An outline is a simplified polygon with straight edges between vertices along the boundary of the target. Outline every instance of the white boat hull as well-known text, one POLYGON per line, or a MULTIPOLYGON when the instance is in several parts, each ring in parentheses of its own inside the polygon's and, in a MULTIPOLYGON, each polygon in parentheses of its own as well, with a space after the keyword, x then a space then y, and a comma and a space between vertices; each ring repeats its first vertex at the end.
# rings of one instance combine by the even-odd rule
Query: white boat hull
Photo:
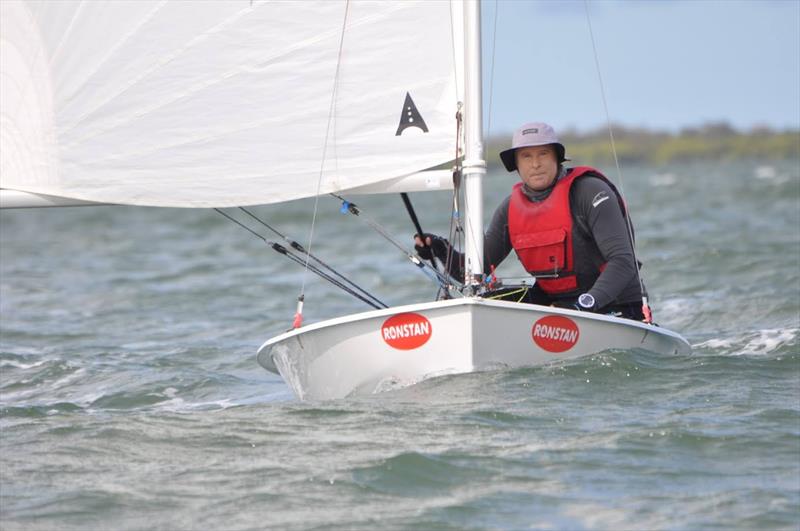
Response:
POLYGON ((562 359, 575 358, 611 349, 640 348, 663 354, 689 353, 691 349, 687 341, 678 334, 656 326, 610 316, 535 305, 474 298, 467 298, 410 305, 363 313, 325 321, 290 331, 265 342, 258 351, 258 361, 264 368, 280 374, 301 400, 320 400, 367 394, 410 385, 434 376, 470 372, 484 368, 536 366, 562 359))

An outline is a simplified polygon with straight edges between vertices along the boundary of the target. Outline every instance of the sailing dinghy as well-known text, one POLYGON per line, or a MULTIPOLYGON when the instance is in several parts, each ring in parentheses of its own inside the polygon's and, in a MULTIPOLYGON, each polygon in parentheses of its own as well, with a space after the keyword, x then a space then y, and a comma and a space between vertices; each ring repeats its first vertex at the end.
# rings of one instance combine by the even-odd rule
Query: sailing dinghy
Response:
POLYGON ((613 349, 642 348, 665 354, 687 352, 690 346, 681 336, 657 326, 596 314, 493 299, 483 275, 481 180, 486 168, 482 136, 479 2, 470 0, 277 2, 253 0, 185 2, 44 0, 39 2, 0 1, 0 208, 105 204, 193 208, 220 208, 270 204, 325 194, 390 193, 446 189, 458 184, 464 237, 465 277, 456 283, 455 298, 377 310, 302 326, 267 341, 257 352, 260 365, 282 375, 300 399, 330 399, 396 388, 434 376, 497 367, 531 366, 613 349), (454 163, 455 180, 449 171, 429 171, 454 163))
POLYGON ((453 21, 453 31, 464 31, 463 65, 455 69, 464 74, 464 119, 465 123, 463 159, 457 171, 463 190, 465 249, 465 276, 460 298, 384 309, 330 320, 294 329, 265 342, 258 351, 258 361, 264 368, 280 374, 300 399, 319 400, 374 393, 404 387, 435 376, 470 372, 487 368, 536 366, 564 359, 581 357, 610 349, 643 349, 666 354, 688 353, 691 349, 687 341, 678 334, 651 324, 606 315, 492 299, 493 293, 483 282, 483 249, 481 179, 486 167, 483 154, 481 114, 480 4, 468 1, 463 4, 463 25, 453 21))
POLYGON ((259 349, 258 362, 267 369, 281 374, 300 399, 311 400, 330 399, 397 389, 432 377, 480 370, 541 365, 559 360, 584 356, 611 349, 644 349, 658 353, 673 354, 690 352, 689 344, 678 334, 653 325, 605 315, 475 297, 465 297, 386 309, 333 319, 296 329, 269 340, 259 349))

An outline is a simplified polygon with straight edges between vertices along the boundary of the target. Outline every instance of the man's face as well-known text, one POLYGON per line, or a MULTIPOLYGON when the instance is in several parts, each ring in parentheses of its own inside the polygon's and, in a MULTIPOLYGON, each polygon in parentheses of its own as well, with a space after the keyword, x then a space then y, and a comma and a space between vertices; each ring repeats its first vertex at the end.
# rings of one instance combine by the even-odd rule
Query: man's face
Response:
POLYGON ((542 191, 549 187, 554 181, 557 175, 558 169, 557 154, 554 146, 550 145, 543 146, 533 146, 520 148, 516 150, 515 154, 518 173, 525 184, 530 188, 536 191, 542 191))

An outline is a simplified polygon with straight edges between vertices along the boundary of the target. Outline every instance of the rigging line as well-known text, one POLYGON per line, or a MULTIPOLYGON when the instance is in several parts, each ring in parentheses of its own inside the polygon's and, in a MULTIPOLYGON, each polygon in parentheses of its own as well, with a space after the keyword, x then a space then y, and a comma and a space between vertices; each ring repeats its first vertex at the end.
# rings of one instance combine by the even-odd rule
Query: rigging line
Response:
POLYGON ((303 246, 294 240, 292 240, 245 208, 240 206, 239 209, 265 227, 274 233, 299 252, 305 254, 321 266, 326 269, 366 297, 371 299, 384 308, 388 307, 386 304, 350 279, 319 258, 307 252, 303 246))
POLYGON ((361 218, 388 241, 404 253, 409 254, 405 248, 395 239, 380 225, 366 215, 362 215, 363 213, 357 206, 344 198, 334 193, 329 194, 338 199, 347 205, 348 211, 361 218))
MULTIPOLYGON (((323 176, 332 119, 335 105, 339 74, 341 63, 344 38, 350 2, 346 0, 344 14, 337 58, 336 69, 334 74, 333 87, 326 129, 322 155, 320 165, 320 169, 315 196, 314 207, 308 241, 308 253, 306 259, 306 268, 308 268, 308 261, 313 244, 313 240, 315 225, 318 209, 321 186, 323 176)), ((304 298, 306 279, 307 276, 304 272, 302 279, 301 289, 299 297, 304 298)))
MULTIPOLYGON (((372 301, 367 298, 326 273, 314 265, 307 264, 308 269, 322 278, 327 280, 347 293, 357 298, 363 302, 376 309, 381 309, 388 308, 388 306, 382 303, 379 304, 372 301)), ((277 251, 283 254, 296 263, 302 266, 307 263, 300 257, 294 254, 287 249, 275 243, 272 247, 277 251)))
POLYGON ((367 216, 355 205, 344 198, 334 193, 328 194, 338 199, 344 203, 350 213, 360 218, 389 242, 403 253, 415 265, 420 268, 425 272, 426 268, 430 270, 435 274, 439 284, 443 286, 452 285, 452 279, 441 273, 430 265, 423 261, 417 256, 406 249, 379 224, 367 216))
POLYGON ((456 145, 455 164, 453 172, 453 176, 454 184, 448 236, 450 247, 445 265, 445 270, 449 275, 451 268, 456 246, 463 248, 460 241, 457 240, 463 232, 461 229, 460 211, 458 203, 458 194, 461 183, 462 175, 462 171, 460 155, 463 117, 462 112, 463 105, 459 103, 456 115, 456 145))
MULTIPOLYGON (((445 272, 449 275, 455 248, 458 243, 455 238, 459 231, 461 221, 459 217, 458 198, 458 192, 461 182, 461 159, 463 155, 461 148, 461 132, 463 101, 462 94, 458 94, 459 85, 458 70, 459 59, 457 56, 456 41, 456 25, 454 22, 453 3, 449 3, 450 13, 451 42, 453 54, 453 74, 456 91, 457 110, 456 115, 457 126, 456 127, 456 139, 453 175, 454 184, 452 201, 453 203, 450 218, 450 223, 448 237, 450 243, 450 247, 445 265, 445 272)), ((440 289, 445 289, 445 284, 441 283, 440 289)), ((464 50, 460 50, 463 54, 464 50)), ((462 76, 466 73, 462 72, 462 76)), ((463 63, 463 56, 461 60, 463 63)))
POLYGON ((457 61, 454 17, 453 8, 453 3, 450 1, 448 5, 450 13, 451 44, 453 55, 453 67, 452 71, 453 75, 453 79, 456 95, 456 100, 460 102, 460 94, 458 94, 459 87, 458 76, 457 61))
POLYGON ((589 11, 588 0, 584 0, 585 11, 590 37, 596 69, 600 87, 602 101, 605 113, 606 121, 610 139, 611 147, 620 186, 620 190, 624 197, 624 188, 621 170, 617 154, 610 117, 604 85, 592 26, 589 11))
POLYGON ((451 244, 446 265, 446 270, 449 272, 452 265, 452 261, 456 256, 456 248, 463 249, 464 246, 463 237, 464 232, 460 217, 460 212, 458 201, 458 197, 454 195, 452 199, 452 209, 450 218, 449 239, 451 244))
POLYGON ((265 222, 243 207, 237 207, 242 211, 251 217, 278 236, 288 243, 290 243, 292 246, 299 245, 298 243, 290 239, 286 236, 265 222))
MULTIPOLYGON (((592 27, 589 9, 588 0, 584 0, 585 13, 591 41, 594 59, 600 87, 602 101, 605 113, 607 126, 620 189, 620 194, 625 198, 624 184, 614 139, 613 132, 600 65, 598 54, 592 27)), ((639 267, 639 262, 636 255, 635 242, 630 214, 630 210, 626 202, 624 215, 634 261, 634 270, 639 283, 642 295, 643 309, 646 323, 651 321, 649 306, 647 300, 646 290, 639 267)))
POLYGON ((495 67, 496 47, 497 25, 499 5, 498 0, 495 0, 495 4, 493 28, 491 62, 489 86, 488 119, 487 117, 487 131, 486 138, 491 138, 491 133, 492 109, 493 97, 494 71, 495 67))
MULTIPOLYGON (((347 293, 355 297, 376 309, 386 308, 389 307, 368 293, 359 287, 363 293, 358 293, 353 289, 325 272, 314 265, 308 265, 307 261, 290 250, 279 244, 268 240, 242 223, 218 208, 213 209, 229 220, 243 228, 261 240, 275 251, 280 253, 301 266, 305 265, 310 270, 324 279, 327 280, 347 293), (374 302, 364 297, 371 297, 376 302, 374 302)), ((343 277, 344 281, 350 281, 343 277)), ((331 268, 325 264, 325 267, 331 268)))
POLYGON ((214 208, 215 211, 234 223, 238 225, 257 237, 263 241, 268 245, 272 242, 270 242, 260 234, 254 231, 245 225, 218 208, 214 208))

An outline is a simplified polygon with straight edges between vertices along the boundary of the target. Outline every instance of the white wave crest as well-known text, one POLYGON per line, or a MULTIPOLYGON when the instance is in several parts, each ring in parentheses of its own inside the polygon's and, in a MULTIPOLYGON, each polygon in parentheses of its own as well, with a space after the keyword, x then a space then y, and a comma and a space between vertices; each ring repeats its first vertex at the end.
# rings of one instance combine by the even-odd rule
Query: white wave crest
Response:
POLYGON ((38 367, 43 365, 50 360, 41 360, 36 362, 30 363, 23 363, 18 361, 12 360, 4 360, 0 365, 0 369, 16 368, 19 369, 26 370, 38 367))
POLYGON ((661 174, 657 174, 649 176, 649 181, 652 187, 663 187, 670 186, 674 185, 677 181, 677 176, 672 173, 665 173, 661 174))
POLYGON ((736 355, 767 355, 781 348, 785 345, 797 342, 798 335, 800 328, 788 328, 786 329, 765 329, 746 333, 737 337, 712 339, 693 345, 693 348, 706 348, 720 350, 727 354, 736 355))

